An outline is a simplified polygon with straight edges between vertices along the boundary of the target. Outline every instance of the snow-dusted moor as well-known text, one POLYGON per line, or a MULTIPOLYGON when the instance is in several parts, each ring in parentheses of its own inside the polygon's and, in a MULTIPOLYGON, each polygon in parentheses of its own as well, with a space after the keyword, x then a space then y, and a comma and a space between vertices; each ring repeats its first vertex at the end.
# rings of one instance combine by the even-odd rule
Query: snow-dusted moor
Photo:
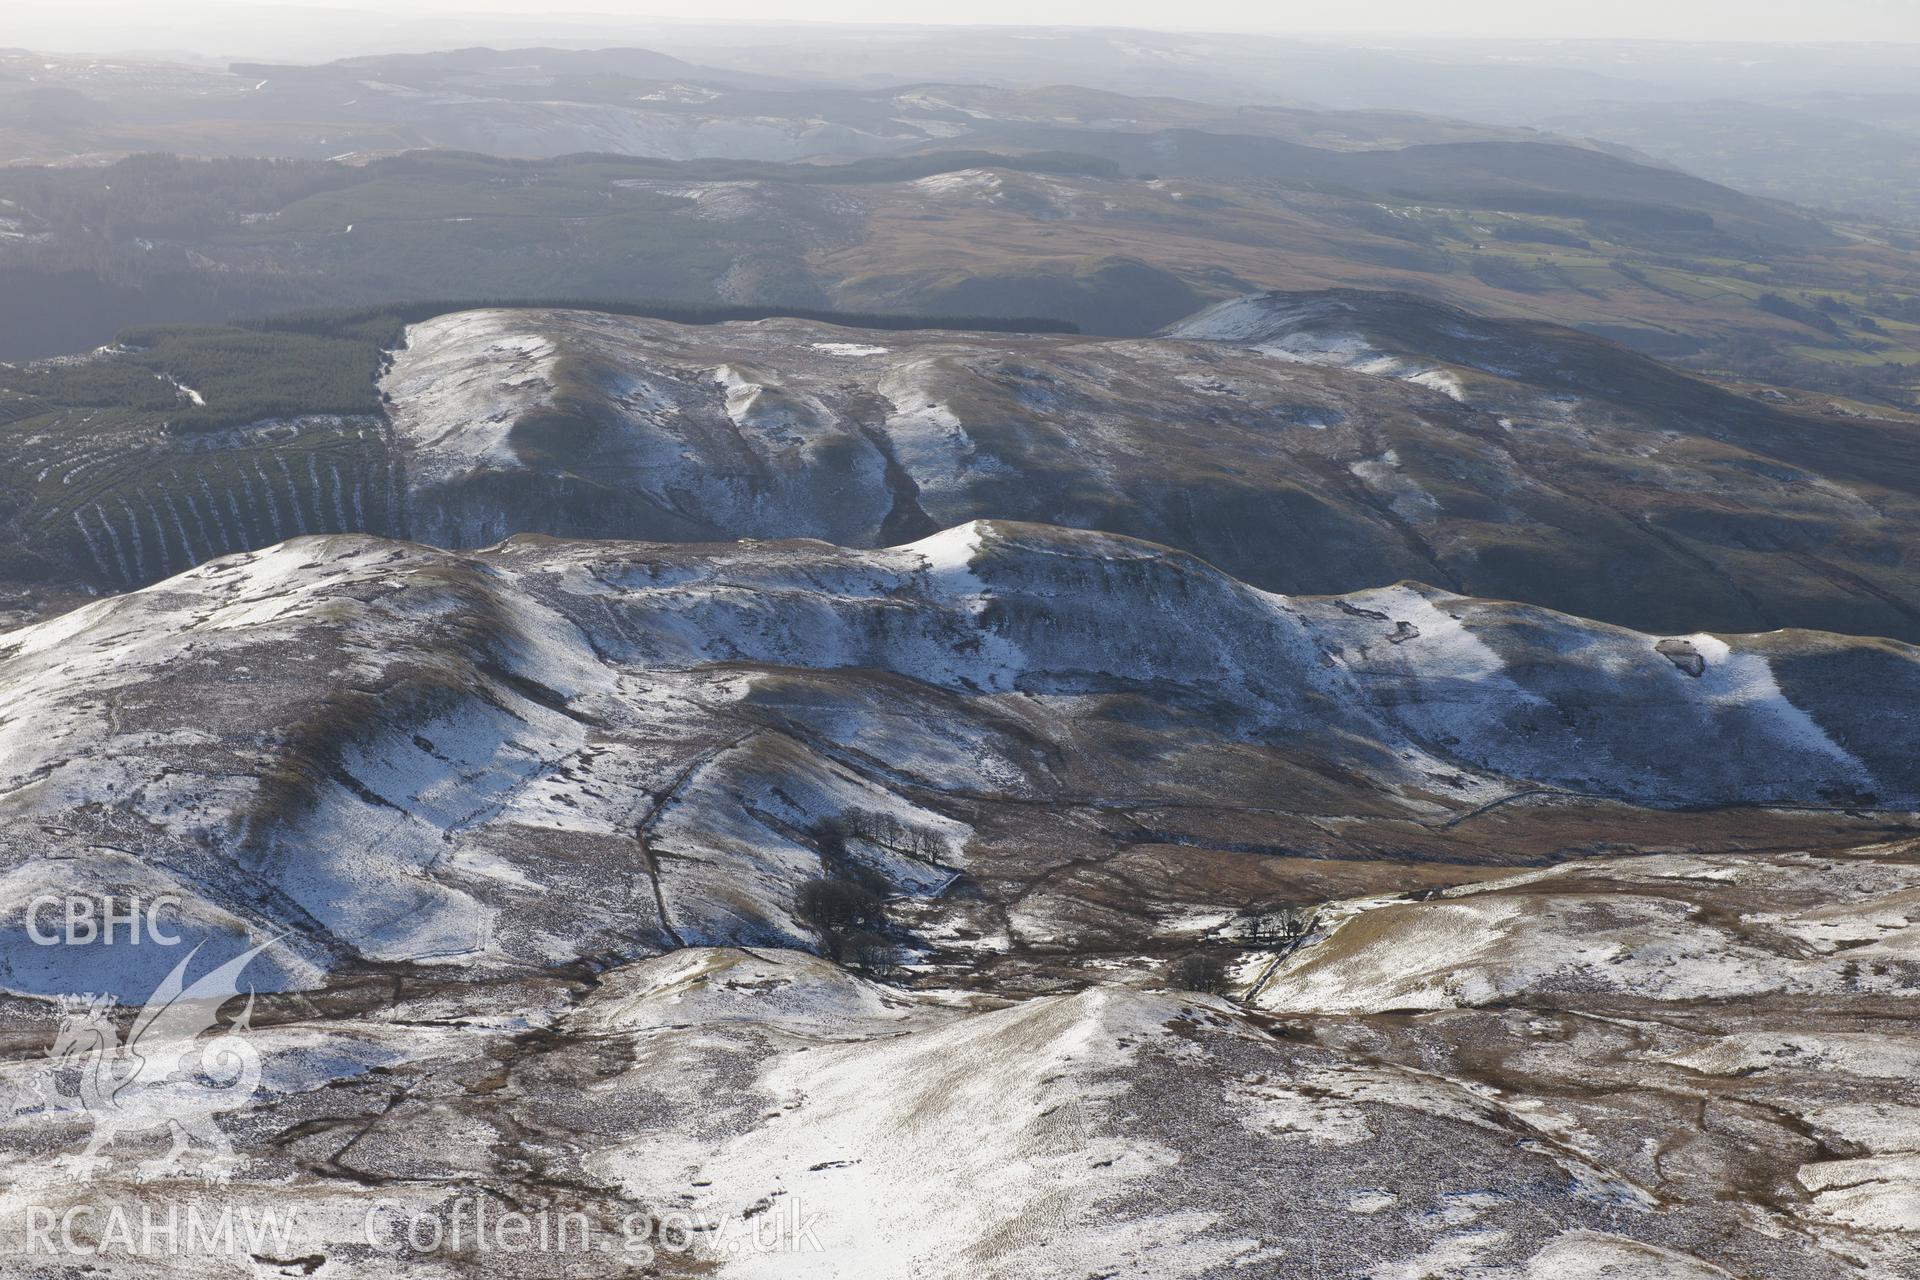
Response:
POLYGON ((291 6, 83 2, 1 22, 0 97, 0 1278, 69 1280, 1920 1280, 1920 220, 1919 44, 1649 42, 1622 5, 1617 40, 1553 39, 1549 8, 1463 0, 1429 40, 1377 5, 1310 40, 1204 0, 1149 31, 1054 0, 998 28, 980 14, 735 13, 459 12, 458 0, 291 6))

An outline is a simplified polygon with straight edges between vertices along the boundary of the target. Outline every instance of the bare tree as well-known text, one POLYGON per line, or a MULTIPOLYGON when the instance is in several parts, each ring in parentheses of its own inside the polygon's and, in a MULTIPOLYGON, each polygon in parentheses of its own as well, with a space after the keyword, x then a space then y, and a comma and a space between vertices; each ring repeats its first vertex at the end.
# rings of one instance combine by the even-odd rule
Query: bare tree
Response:
POLYGON ((870 930, 861 930, 845 938, 843 949, 848 961, 863 973, 873 977, 885 979, 896 973, 898 968, 897 948, 886 936, 870 930))

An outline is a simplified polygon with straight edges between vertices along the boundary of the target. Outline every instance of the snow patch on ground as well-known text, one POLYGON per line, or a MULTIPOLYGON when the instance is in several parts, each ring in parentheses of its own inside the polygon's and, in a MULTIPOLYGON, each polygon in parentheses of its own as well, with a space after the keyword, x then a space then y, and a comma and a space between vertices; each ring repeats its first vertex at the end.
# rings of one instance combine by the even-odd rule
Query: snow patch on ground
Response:
POLYGON ((854 358, 876 356, 888 354, 889 349, 885 347, 851 342, 814 342, 808 344, 809 349, 823 352, 830 355, 854 358))
POLYGON ((1687 638, 1705 660, 1706 668, 1699 680, 1703 697, 1713 704, 1752 716, 1782 746, 1797 753, 1826 758, 1853 775, 1866 787, 1873 784, 1865 765, 1843 748, 1810 715, 1786 698, 1763 655, 1735 652, 1725 641, 1714 635, 1697 634, 1687 638))
MULTIPOLYGON (((1097 988, 1072 996, 1034 999, 1008 1009, 943 1018, 899 1035, 900 1010, 838 1021, 837 1043, 812 1039, 810 1017, 796 1024, 776 1005, 771 1025, 807 1035, 803 1052, 776 1044, 751 1087, 760 1114, 741 1133, 707 1144, 643 1142, 596 1155, 589 1164, 639 1198, 691 1185, 697 1211, 723 1219, 784 1199, 815 1213, 825 1275, 852 1277, 988 1268, 999 1277, 1048 1277, 1141 1266, 1160 1276, 1193 1275, 1254 1248, 1252 1240, 1209 1238, 1206 1218, 1189 1211, 1114 1224, 1099 1208, 1171 1171, 1178 1156, 1117 1124, 1128 1090, 1119 1075, 1139 1053, 1186 1053, 1189 1047, 1165 1026, 1182 1008, 1175 999, 1097 988)), ((792 1275, 792 1259, 772 1255, 724 1260, 723 1275, 754 1278, 792 1275)), ((684 1000, 684 976, 666 998, 684 1000)))

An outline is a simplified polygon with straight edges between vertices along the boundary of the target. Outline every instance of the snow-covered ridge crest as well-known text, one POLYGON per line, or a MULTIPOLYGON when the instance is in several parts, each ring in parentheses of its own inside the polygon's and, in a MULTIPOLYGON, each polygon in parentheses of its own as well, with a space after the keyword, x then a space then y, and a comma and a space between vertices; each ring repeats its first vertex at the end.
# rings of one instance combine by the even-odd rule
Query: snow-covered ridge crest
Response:
POLYGON ((1353 304, 1334 296, 1307 297, 1270 293, 1230 298, 1214 304, 1164 330, 1167 337, 1181 340, 1256 343, 1270 340, 1309 323, 1330 324, 1355 312, 1353 304))
POLYGON ((1028 662, 1015 642, 993 630, 983 617, 991 601, 991 588, 973 572, 973 563, 982 550, 989 527, 986 522, 976 521, 930 536, 905 548, 925 561, 928 581, 934 594, 969 609, 982 635, 979 659, 986 675, 985 687, 1001 690, 1012 689, 1028 662))
POLYGON ((396 398, 396 426, 404 433, 413 433, 414 484, 461 474, 475 464, 508 469, 522 465, 510 442, 512 428, 522 415, 541 404, 554 376, 557 348, 551 340, 526 327, 504 322, 511 313, 484 310, 447 314, 411 327, 388 384, 402 391, 396 398), (484 365, 475 367, 473 356, 484 355, 484 365))
POLYGON ((1295 297, 1287 295, 1255 295, 1222 301, 1163 331, 1169 339, 1236 343, 1288 362, 1344 369, 1371 376, 1396 379, 1436 391, 1463 403, 1469 399, 1460 371, 1441 362, 1417 358, 1386 349, 1361 330, 1355 304, 1337 297, 1295 297))

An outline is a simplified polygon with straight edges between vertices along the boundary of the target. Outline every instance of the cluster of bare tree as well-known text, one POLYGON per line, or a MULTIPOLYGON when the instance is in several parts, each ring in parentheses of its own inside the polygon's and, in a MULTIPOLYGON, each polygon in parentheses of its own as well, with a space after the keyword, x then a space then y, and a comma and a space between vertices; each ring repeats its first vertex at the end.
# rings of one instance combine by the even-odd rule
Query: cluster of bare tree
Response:
POLYGON ((1230 987, 1230 972, 1224 960, 1215 953, 1201 951, 1189 954, 1176 964, 1170 976, 1173 986, 1178 989, 1216 995, 1225 995, 1230 987))
MULTIPOLYGON (((1297 945, 1314 927, 1318 910, 1312 906, 1298 903, 1279 903, 1247 907, 1243 911, 1233 940, 1238 950, 1285 950, 1297 945)), ((1218 951, 1198 950, 1188 954, 1175 964, 1169 975, 1170 983, 1178 989, 1218 995, 1226 995, 1232 986, 1229 967, 1218 951)))
POLYGON ((827 958, 872 976, 887 977, 897 970, 898 948, 888 935, 887 885, 884 879, 851 855, 848 842, 858 840, 894 849, 919 848, 922 834, 888 814, 852 810, 846 814, 819 820, 810 831, 818 846, 826 874, 802 883, 796 896, 796 917, 815 933, 827 958))
POLYGON ((895 967, 896 946, 882 932, 887 925, 886 898, 867 885, 851 879, 820 877, 803 883, 796 897, 797 917, 815 932, 827 957, 875 976, 887 976, 895 967))
POLYGON ((949 853, 944 841, 937 832, 913 826, 894 814, 875 810, 850 809, 838 819, 826 824, 830 826, 843 847, 846 840, 857 839, 895 852, 926 861, 938 861, 949 853))

